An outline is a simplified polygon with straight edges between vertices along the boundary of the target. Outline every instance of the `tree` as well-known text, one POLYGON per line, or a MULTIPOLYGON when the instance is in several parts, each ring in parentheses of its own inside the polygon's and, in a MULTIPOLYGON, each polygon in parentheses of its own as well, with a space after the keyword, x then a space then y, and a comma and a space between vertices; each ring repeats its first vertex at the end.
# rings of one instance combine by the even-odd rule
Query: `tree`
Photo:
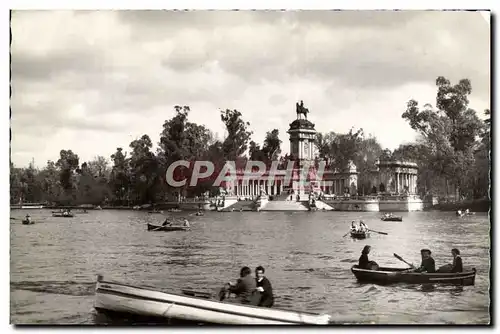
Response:
POLYGON ((152 147, 152 142, 148 135, 143 135, 141 138, 133 141, 129 145, 132 150, 129 163, 130 167, 130 184, 137 201, 142 204, 156 201, 155 200, 155 190, 156 186, 159 181, 159 173, 158 162, 155 155, 150 150, 152 147))
POLYGON ((225 158, 229 161, 234 161, 244 153, 245 153, 248 147, 248 143, 253 132, 248 130, 250 123, 243 120, 241 112, 234 110, 227 109, 224 111, 220 110, 221 116, 221 120, 226 125, 227 135, 222 145, 225 158))
POLYGON ((465 189, 467 182, 467 175, 471 173, 474 164, 473 153, 476 142, 484 127, 474 110, 468 108, 468 96, 472 90, 469 79, 461 79, 458 84, 452 86, 449 81, 443 77, 437 77, 436 84, 438 88, 436 100, 437 110, 433 110, 432 106, 425 104, 423 111, 419 109, 417 100, 409 100, 406 111, 402 114, 402 118, 406 119, 412 128, 421 134, 426 146, 429 151, 427 165, 440 177, 444 177, 446 183, 450 180, 457 190, 457 194, 464 194, 470 192, 465 189))
POLYGON ((279 156, 281 153, 281 145, 282 141, 279 138, 279 131, 278 129, 274 129, 271 131, 266 133, 262 150, 268 162, 277 160, 279 156))
POLYGON ((113 163, 109 181, 110 188, 116 202, 117 201, 123 205, 123 201, 125 197, 125 193, 128 192, 130 185, 130 173, 129 162, 127 158, 127 153, 122 151, 124 150, 120 146, 115 153, 111 155, 111 159, 113 163))

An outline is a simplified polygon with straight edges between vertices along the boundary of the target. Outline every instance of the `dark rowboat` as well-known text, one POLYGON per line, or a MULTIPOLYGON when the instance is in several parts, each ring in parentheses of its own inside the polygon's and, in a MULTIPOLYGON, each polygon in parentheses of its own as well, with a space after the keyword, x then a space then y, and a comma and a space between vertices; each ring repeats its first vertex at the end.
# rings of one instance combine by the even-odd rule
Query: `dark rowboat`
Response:
POLYGON ((370 235, 370 233, 368 231, 364 232, 352 232, 352 231, 350 232, 351 238, 358 239, 365 239, 369 237, 370 235))
POLYGON ((393 283, 428 284, 437 284, 470 285, 474 285, 476 273, 475 267, 470 271, 458 273, 424 273, 406 272, 409 269, 380 267, 376 270, 359 269, 357 265, 355 265, 350 269, 359 282, 368 283, 389 284, 393 283))
POLYGON ((29 221, 25 219, 23 221, 22 219, 22 224, 25 225, 31 225, 36 223, 32 220, 30 221, 29 221))
POLYGON ((51 214, 53 215, 51 216, 56 217, 70 218, 74 217, 74 214, 73 213, 69 213, 65 214, 60 212, 55 212, 51 214))
POLYGON ((403 220, 402 216, 391 216, 387 217, 382 217, 381 220, 384 221, 396 221, 401 222, 403 220))
POLYGON ((186 231, 191 229, 189 227, 181 226, 169 226, 155 225, 147 223, 147 230, 150 231, 186 231))
POLYGON ((102 276, 98 276, 97 280, 94 307, 97 312, 120 314, 125 318, 129 315, 155 318, 182 320, 195 323, 218 324, 249 325, 249 324, 262 325, 281 324, 286 325, 297 324, 308 324, 325 325, 329 323, 330 316, 326 314, 319 314, 252 306, 219 301, 215 299, 211 299, 209 294, 202 295, 191 291, 181 291, 185 294, 169 293, 150 288, 138 287, 104 280, 102 276))

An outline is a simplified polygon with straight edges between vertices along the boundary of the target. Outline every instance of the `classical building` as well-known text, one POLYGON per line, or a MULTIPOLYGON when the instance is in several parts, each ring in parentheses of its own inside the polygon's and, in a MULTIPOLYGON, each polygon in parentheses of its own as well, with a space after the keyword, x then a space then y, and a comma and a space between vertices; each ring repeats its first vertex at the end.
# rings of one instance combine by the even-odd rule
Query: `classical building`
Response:
POLYGON ((342 196, 348 193, 355 196, 357 189, 357 177, 358 173, 352 161, 345 171, 324 170, 323 177, 319 180, 314 180, 317 172, 314 163, 317 151, 315 143, 316 132, 315 125, 307 119, 308 109, 304 107, 302 100, 301 102, 296 104, 297 118, 289 126, 290 158, 298 162, 297 167, 293 170, 290 184, 285 184, 286 170, 278 170, 274 177, 275 182, 264 180, 256 180, 249 178, 245 178, 245 170, 238 170, 236 179, 232 185, 228 185, 228 190, 236 196, 253 198, 264 193, 275 196, 285 194, 295 194, 302 198, 311 192, 330 194, 342 196), (305 168, 309 168, 307 183, 300 179, 300 175, 305 168))
POLYGON ((376 168, 372 173, 372 183, 376 185, 377 191, 382 193, 403 194, 417 194, 417 176, 418 168, 417 164, 409 161, 389 160, 385 160, 381 161, 379 159, 376 163, 376 168))

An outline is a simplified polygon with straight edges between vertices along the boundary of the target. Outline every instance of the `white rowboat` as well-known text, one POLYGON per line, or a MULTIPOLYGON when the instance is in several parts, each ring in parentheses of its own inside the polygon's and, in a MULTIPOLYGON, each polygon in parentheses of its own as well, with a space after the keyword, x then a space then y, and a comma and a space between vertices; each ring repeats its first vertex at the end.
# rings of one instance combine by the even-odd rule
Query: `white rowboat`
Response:
POLYGON ((174 319, 200 323, 244 325, 254 324, 256 325, 289 324, 329 324, 330 316, 326 314, 319 314, 251 306, 218 301, 214 299, 208 299, 178 294, 174 294, 112 282, 106 281, 98 274, 96 286, 96 297, 94 306, 97 311, 109 311, 115 313, 121 313, 147 317, 164 318, 165 320, 174 319))

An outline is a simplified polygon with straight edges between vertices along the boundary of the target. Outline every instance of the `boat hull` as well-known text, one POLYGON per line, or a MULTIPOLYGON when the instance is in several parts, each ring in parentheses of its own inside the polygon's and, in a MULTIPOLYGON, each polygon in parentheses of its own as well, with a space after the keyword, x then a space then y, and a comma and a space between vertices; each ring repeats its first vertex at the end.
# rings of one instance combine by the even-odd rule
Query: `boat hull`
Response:
POLYGON ((22 224, 25 225, 32 225, 36 223, 33 221, 22 220, 22 224))
POLYGON ((402 222, 402 217, 382 217, 381 220, 384 221, 393 221, 402 222))
POLYGON ((186 231, 190 229, 190 228, 182 226, 165 226, 149 224, 148 222, 147 226, 147 230, 150 231, 186 231))
POLYGON ((352 239, 365 239, 369 237, 370 235, 370 233, 368 232, 351 232, 350 234, 352 239))
POLYGON ((359 269, 357 264, 350 269, 359 282, 368 283, 389 284, 398 283, 421 284, 442 284, 461 285, 466 286, 475 284, 476 270, 458 273, 424 273, 406 272, 406 269, 396 268, 380 268, 377 270, 373 270, 359 269))
POLYGON ((130 314, 136 316, 168 319, 211 324, 226 324, 241 325, 256 324, 260 325, 283 324, 329 324, 330 315, 321 315, 303 312, 298 312, 250 306, 217 301, 215 300, 168 293, 112 282, 105 281, 98 278, 96 286, 96 297, 94 306, 96 310, 103 310, 119 314, 130 314))
POLYGON ((67 218, 71 218, 74 217, 74 214, 69 214, 65 215, 61 213, 53 213, 52 216, 55 217, 67 218))

